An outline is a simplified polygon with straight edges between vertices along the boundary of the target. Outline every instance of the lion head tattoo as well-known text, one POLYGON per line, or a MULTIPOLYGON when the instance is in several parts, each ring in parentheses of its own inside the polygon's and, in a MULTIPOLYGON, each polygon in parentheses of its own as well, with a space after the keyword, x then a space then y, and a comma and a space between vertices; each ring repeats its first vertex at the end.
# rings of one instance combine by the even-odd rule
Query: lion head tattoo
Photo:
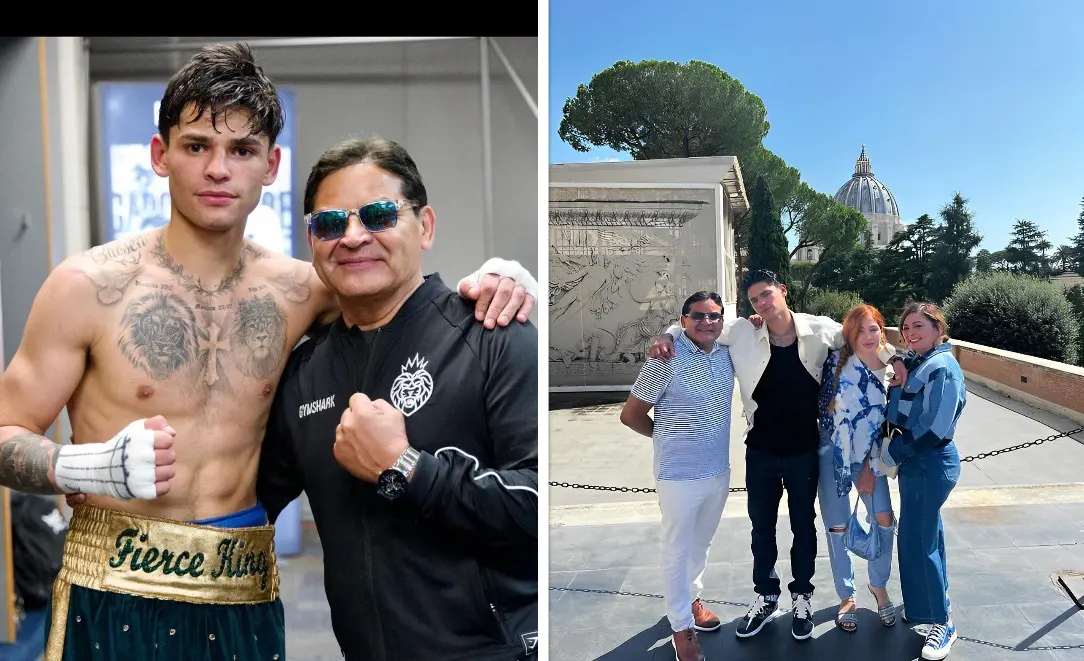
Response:
POLYGON ((132 365, 143 370, 155 380, 162 381, 172 376, 194 356, 196 351, 195 318, 191 308, 180 298, 172 294, 162 293, 154 293, 143 296, 129 304, 122 318, 122 326, 118 342, 119 348, 132 365))
POLYGON ((285 326, 286 318, 271 293, 248 301, 238 301, 238 325, 235 335, 235 347, 239 370, 246 375, 253 378, 265 378, 273 374, 283 353, 285 342, 285 326))

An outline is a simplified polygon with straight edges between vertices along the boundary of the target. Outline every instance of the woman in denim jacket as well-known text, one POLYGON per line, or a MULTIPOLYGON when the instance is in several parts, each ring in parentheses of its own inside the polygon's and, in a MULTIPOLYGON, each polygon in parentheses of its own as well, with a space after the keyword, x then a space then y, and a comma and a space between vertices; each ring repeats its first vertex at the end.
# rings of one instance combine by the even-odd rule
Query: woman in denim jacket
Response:
POLYGON ((911 303, 906 306, 900 318, 900 331, 911 352, 905 362, 909 375, 904 386, 891 388, 886 416, 893 437, 882 456, 884 464, 898 466, 900 508, 898 549, 899 569, 905 621, 930 625, 922 652, 922 659, 935 660, 946 658, 957 634, 950 617, 944 536, 940 510, 959 480, 960 460, 953 438, 957 422, 966 402, 966 393, 963 373, 951 350, 945 317, 938 307, 929 303, 911 303))
POLYGON ((853 633, 857 628, 853 559, 844 541, 851 512, 850 493, 852 484, 856 487, 867 513, 872 513, 875 520, 872 532, 879 538, 881 553, 876 559, 868 562, 868 588, 877 602, 878 615, 885 626, 892 626, 896 620, 895 607, 885 589, 891 572, 894 533, 892 506, 885 467, 880 464, 882 429, 887 401, 886 382, 887 368, 877 355, 885 346, 884 319, 875 307, 863 304, 851 309, 843 323, 843 348, 830 353, 823 367, 820 396, 819 497, 836 591, 841 601, 836 621, 843 630, 853 633))

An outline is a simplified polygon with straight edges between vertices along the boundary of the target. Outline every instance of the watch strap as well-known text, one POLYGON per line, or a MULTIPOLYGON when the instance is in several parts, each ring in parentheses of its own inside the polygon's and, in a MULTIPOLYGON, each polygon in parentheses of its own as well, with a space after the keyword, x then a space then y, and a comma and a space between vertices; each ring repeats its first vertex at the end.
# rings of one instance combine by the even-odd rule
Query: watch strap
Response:
POLYGON ((399 472, 408 477, 410 477, 420 457, 420 452, 409 445, 398 458, 391 468, 399 472))

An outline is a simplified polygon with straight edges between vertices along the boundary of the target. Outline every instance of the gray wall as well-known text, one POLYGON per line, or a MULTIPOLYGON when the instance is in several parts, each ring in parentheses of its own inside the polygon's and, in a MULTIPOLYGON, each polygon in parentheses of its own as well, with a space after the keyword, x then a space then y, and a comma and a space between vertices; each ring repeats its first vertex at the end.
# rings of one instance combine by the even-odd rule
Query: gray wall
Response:
MULTIPOLYGON (((0 279, 2 302, 4 368, 21 341, 23 327, 35 294, 49 271, 45 228, 46 196, 44 177, 43 125, 39 78, 38 40, 34 38, 6 38, 0 41, 0 279)), ((0 641, 7 642, 8 624, 12 615, 8 610, 7 594, 15 588, 7 583, 6 563, 10 562, 0 544, 0 641)), ((0 511, 0 542, 9 533, 8 511, 0 511)))
MULTIPOLYGON (((415 157, 437 216, 436 243, 422 262, 426 271, 439 271, 449 287, 492 255, 516 259, 537 275, 538 198, 537 189, 537 122, 496 55, 489 54, 490 77, 494 227, 493 252, 488 255, 483 240, 484 214, 481 97, 479 40, 473 39, 253 49, 260 63, 277 86, 296 92, 297 146, 294 177, 295 214, 300 227, 304 186, 310 168, 324 150, 343 139, 376 135, 401 142, 415 157)), ((90 68, 92 82, 111 80, 166 80, 192 52, 103 52, 107 49, 142 46, 146 40, 130 38, 92 38, 90 68)), ((496 40, 537 103, 537 38, 501 38, 496 40)), ((298 231, 294 253, 304 260, 310 255, 302 233, 298 231)))
POLYGON ((6 367, 21 341, 23 328, 35 295, 50 270, 48 249, 46 243, 46 191, 44 177, 44 164, 42 110, 39 81, 38 43, 36 38, 5 39, 0 45, 0 280, 2 301, 4 366, 6 367))

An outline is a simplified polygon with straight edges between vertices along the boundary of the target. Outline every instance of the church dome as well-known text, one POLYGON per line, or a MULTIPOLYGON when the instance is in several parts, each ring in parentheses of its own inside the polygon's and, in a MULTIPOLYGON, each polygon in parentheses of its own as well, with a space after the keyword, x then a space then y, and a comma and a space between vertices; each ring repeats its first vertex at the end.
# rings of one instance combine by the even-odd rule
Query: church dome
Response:
POLYGON ((857 160, 854 174, 835 194, 836 201, 865 214, 885 214, 898 217, 899 213, 895 198, 886 186, 875 177, 871 171, 870 163, 863 144, 861 153, 857 160))

